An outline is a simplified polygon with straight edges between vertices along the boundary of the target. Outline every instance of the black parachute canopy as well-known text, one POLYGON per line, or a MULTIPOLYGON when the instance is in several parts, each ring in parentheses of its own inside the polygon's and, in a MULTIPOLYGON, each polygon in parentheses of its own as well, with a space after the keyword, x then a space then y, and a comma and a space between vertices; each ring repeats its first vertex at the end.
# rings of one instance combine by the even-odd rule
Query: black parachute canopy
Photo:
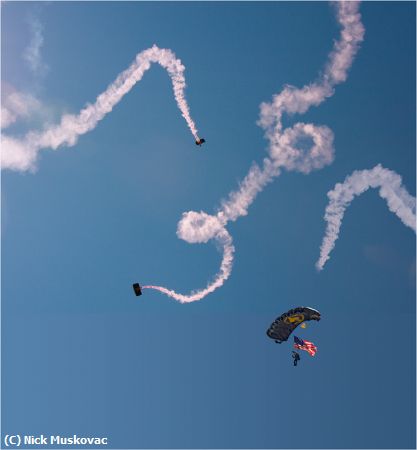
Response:
POLYGON ((277 318, 267 330, 267 336, 279 343, 288 340, 288 338, 297 327, 297 326, 306 321, 314 320, 319 321, 321 317, 320 311, 307 307, 298 307, 288 311, 277 318))
POLYGON ((136 295, 137 296, 138 296, 142 295, 142 291, 140 286, 139 283, 134 283, 133 286, 134 291, 136 295))

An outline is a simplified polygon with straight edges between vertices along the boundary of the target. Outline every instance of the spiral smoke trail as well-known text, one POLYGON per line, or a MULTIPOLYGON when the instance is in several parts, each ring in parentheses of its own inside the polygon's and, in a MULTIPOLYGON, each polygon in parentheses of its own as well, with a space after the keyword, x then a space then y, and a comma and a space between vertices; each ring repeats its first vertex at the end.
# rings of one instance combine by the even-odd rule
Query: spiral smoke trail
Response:
MULTIPOLYGON (((113 108, 142 78, 145 72, 150 68, 152 63, 157 63, 167 70, 172 82, 175 99, 183 117, 195 139, 199 140, 197 129, 191 117, 188 105, 185 96, 185 89, 186 85, 184 75, 185 67, 170 49, 161 49, 155 46, 139 53, 130 67, 121 73, 111 85, 101 94, 97 98, 94 104, 89 104, 80 111, 78 115, 65 114, 58 125, 52 125, 39 132, 30 132, 20 139, 5 135, 1 137, 2 154, 1 159, 1 168, 19 171, 34 170, 39 150, 50 148, 54 150, 64 145, 69 146, 74 146, 80 136, 94 129, 99 121, 103 119, 113 108)), ((17 112, 25 108, 25 105, 21 105, 19 110, 7 107, 7 103, 2 108, 3 125, 10 125, 14 120, 5 120, 11 118, 17 118, 17 112)), ((16 101, 10 105, 16 107, 16 101)))
POLYGON ((269 142, 268 151, 270 157, 264 158, 262 168, 254 163, 237 191, 231 192, 226 200, 222 201, 221 206, 216 215, 191 211, 184 213, 178 225, 177 232, 178 237, 190 243, 205 243, 212 240, 220 244, 223 254, 220 270, 205 289, 195 291, 189 295, 183 295, 162 286, 143 286, 145 288, 158 290, 182 303, 187 303, 200 300, 223 284, 231 274, 234 249, 231 237, 225 227, 228 221, 234 221, 248 213, 248 208, 265 186, 281 173, 282 169, 301 172, 307 174, 316 169, 320 169, 332 162, 334 157, 333 140, 333 132, 327 127, 299 122, 290 128, 282 129, 282 114, 304 113, 312 106, 317 106, 334 93, 334 87, 345 80, 364 35, 364 28, 360 19, 359 2, 337 2, 335 6, 338 20, 342 28, 340 40, 335 43, 323 73, 318 80, 300 89, 288 85, 268 103, 262 103, 260 107, 260 118, 258 123, 265 131, 265 135, 269 142), (313 144, 308 152, 298 149, 297 144, 304 138, 312 139, 313 144))
POLYGON ((345 211, 355 197, 360 195, 365 192, 370 188, 379 188, 379 195, 386 200, 389 210, 398 216, 401 221, 407 226, 416 231, 416 199, 408 193, 406 189, 402 187, 402 179, 398 174, 391 170, 384 168, 379 164, 370 170, 355 171, 352 175, 348 176, 343 183, 336 184, 335 188, 327 194, 330 200, 329 204, 326 208, 324 217, 327 223, 325 236, 321 245, 320 256, 316 264, 317 270, 322 270, 325 264, 330 257, 330 253, 333 249, 338 238, 345 211))

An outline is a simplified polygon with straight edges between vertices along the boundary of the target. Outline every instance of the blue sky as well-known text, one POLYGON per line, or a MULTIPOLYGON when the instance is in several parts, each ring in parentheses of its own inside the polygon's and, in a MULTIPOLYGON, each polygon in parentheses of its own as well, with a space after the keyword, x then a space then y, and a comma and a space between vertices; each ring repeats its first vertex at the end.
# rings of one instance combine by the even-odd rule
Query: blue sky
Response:
POLYGON ((318 79, 340 30, 332 7, 323 2, 218 3, 8 2, 2 5, 2 100, 15 91, 30 97, 27 117, 10 125, 4 133, 15 138, 59 120, 64 113, 76 114, 95 99, 134 59, 136 54, 154 45, 172 50, 185 66, 186 94, 192 117, 206 142, 199 150, 177 107, 167 72, 155 64, 110 113, 72 147, 41 150, 34 171, 2 170, 2 433, 108 436, 110 448, 416 448, 416 382, 415 233, 393 214, 374 188, 355 199, 346 211, 335 248, 321 273, 315 267, 326 226, 323 216, 328 200, 326 194, 355 170, 371 169, 379 164, 401 175, 404 188, 415 197, 415 2, 368 2, 359 6, 366 33, 345 82, 336 85, 334 95, 302 114, 282 117, 284 128, 302 122, 328 127, 334 133, 334 162, 306 175, 286 170, 261 191, 245 216, 226 225, 236 249, 233 270, 224 285, 200 301, 184 305, 150 289, 137 299, 130 286, 134 282, 163 285, 185 294, 204 287, 217 271, 222 257, 213 243, 192 245, 176 237, 177 225, 184 211, 203 211, 213 215, 230 192, 236 190, 254 162, 261 164, 269 144, 257 123, 260 105, 289 84, 299 88, 318 79), (314 359, 304 353, 297 369, 292 366, 290 342, 278 346, 264 334, 271 322, 289 308, 302 305, 319 309, 324 319, 296 333, 319 346, 314 359))

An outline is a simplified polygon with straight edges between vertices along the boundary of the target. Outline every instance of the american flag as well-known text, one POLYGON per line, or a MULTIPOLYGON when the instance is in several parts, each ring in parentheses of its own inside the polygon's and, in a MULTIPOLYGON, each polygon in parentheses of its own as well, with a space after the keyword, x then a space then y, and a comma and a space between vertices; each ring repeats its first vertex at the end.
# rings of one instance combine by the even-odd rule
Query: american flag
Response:
POLYGON ((301 339, 295 336, 294 337, 294 348, 304 350, 308 352, 311 356, 314 356, 317 351, 317 348, 313 343, 306 340, 301 339))

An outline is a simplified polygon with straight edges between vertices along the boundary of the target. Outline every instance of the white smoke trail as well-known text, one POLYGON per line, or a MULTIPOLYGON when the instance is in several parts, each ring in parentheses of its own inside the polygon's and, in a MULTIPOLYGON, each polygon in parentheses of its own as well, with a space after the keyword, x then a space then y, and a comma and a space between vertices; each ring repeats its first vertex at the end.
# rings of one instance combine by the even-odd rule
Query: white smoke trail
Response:
POLYGON ((48 68, 43 62, 41 56, 41 49, 43 45, 44 40, 43 35, 43 28, 39 18, 35 16, 31 16, 29 19, 29 23, 31 30, 32 34, 32 38, 28 46, 25 50, 23 56, 27 62, 32 72, 37 76, 41 76, 45 74, 48 68))
POLYGON ((355 171, 352 175, 348 176, 343 183, 336 184, 335 188, 327 194, 330 200, 329 204, 326 208, 324 217, 327 223, 325 236, 321 245, 320 256, 316 264, 317 270, 322 270, 338 238, 343 217, 346 209, 350 204, 355 196, 359 196, 370 188, 379 188, 379 195, 386 200, 389 210, 397 215, 404 224, 416 231, 416 199, 408 193, 406 189, 401 186, 402 181, 401 176, 391 170, 384 168, 379 164, 370 170, 355 171))
POLYGON ((99 121, 107 114, 112 111, 113 107, 132 89, 135 84, 141 80, 144 74, 150 67, 152 63, 157 63, 166 69, 172 81, 175 99, 183 117, 195 139, 199 139, 195 124, 190 115, 189 108, 185 98, 185 83, 184 72, 185 68, 170 49, 161 49, 154 45, 152 48, 140 52, 129 68, 122 72, 110 86, 101 94, 97 98, 94 104, 90 104, 83 108, 78 115, 67 114, 62 117, 60 124, 51 126, 40 132, 29 132, 24 138, 19 139, 3 135, 1 143, 2 147, 1 164, 2 169, 8 169, 22 171, 33 169, 39 150, 49 148, 56 149, 63 145, 72 146, 76 144, 78 137, 94 129, 99 121))
POLYGON ((159 286, 145 286, 151 289, 155 289, 183 303, 200 300, 223 284, 231 274, 234 248, 231 237, 225 227, 228 221, 234 221, 248 213, 248 208, 265 186, 281 173, 282 169, 298 171, 307 174, 316 169, 320 169, 332 162, 334 157, 333 142, 333 134, 329 127, 303 123, 296 123, 293 127, 282 130, 282 114, 305 113, 310 107, 318 105, 333 94, 335 85, 346 80, 348 71, 364 35, 364 29, 358 12, 359 2, 337 2, 335 6, 337 10, 337 18, 342 28, 340 40, 336 42, 322 76, 315 82, 298 89, 292 86, 286 86, 280 94, 274 96, 271 103, 262 103, 260 109, 260 118, 258 123, 265 131, 265 135, 269 141, 269 158, 264 158, 262 168, 254 163, 238 189, 229 194, 228 199, 223 201, 219 210, 215 216, 200 212, 191 211, 184 213, 177 230, 178 237, 190 243, 205 243, 212 239, 218 242, 220 237, 223 249, 223 257, 220 271, 206 288, 187 295, 179 294, 172 290, 159 286), (313 143, 308 151, 298 148, 305 138, 313 143))
MULTIPOLYGON (((143 286, 143 289, 154 289, 169 296, 182 303, 188 303, 199 300, 223 285, 226 280, 230 275, 232 267, 233 259, 234 247, 232 243, 232 238, 225 228, 220 227, 216 235, 212 239, 221 246, 223 252, 223 256, 219 272, 216 275, 213 282, 209 283, 206 288, 192 293, 188 295, 184 295, 164 287, 160 286, 152 286, 154 285, 143 286)), ((190 212, 190 213, 198 215, 198 213, 190 212)), ((214 217, 205 215, 211 219, 214 217)))

